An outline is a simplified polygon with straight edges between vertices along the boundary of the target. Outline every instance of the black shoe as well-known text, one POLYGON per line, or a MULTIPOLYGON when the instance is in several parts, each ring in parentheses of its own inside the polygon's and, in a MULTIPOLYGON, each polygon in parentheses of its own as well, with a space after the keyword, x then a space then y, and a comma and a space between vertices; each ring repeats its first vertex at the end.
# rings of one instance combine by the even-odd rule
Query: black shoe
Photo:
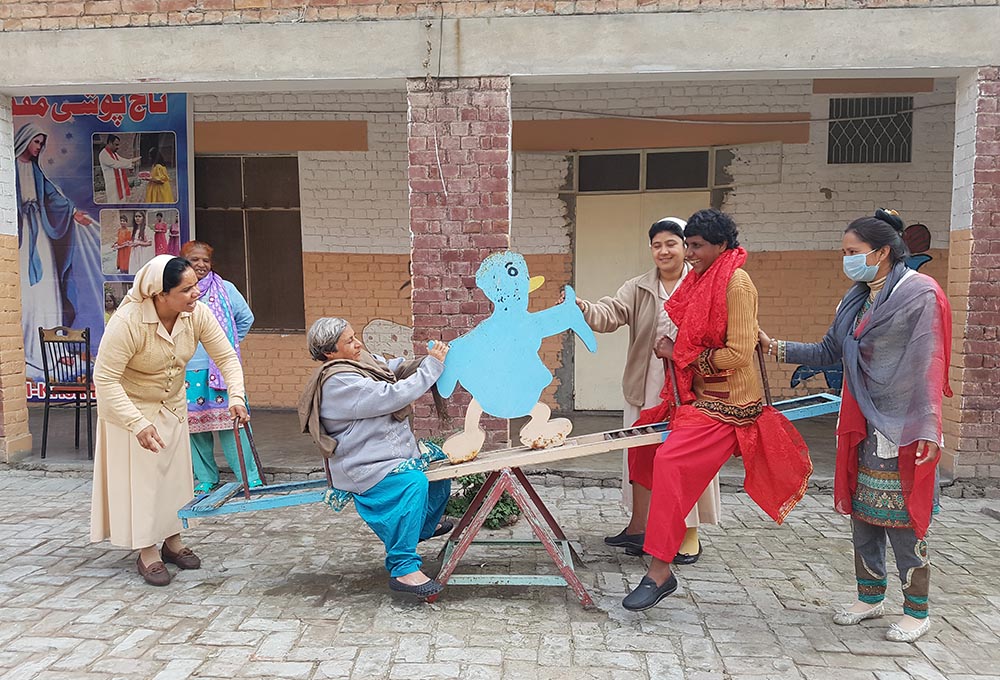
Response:
POLYGON ((455 525, 452 520, 442 520, 437 526, 433 533, 428 537, 419 541, 420 542, 444 535, 452 531, 455 525))
POLYGON ((657 586, 654 580, 647 575, 642 578, 638 586, 623 599, 622 606, 629 611, 643 611, 656 605, 664 598, 674 593, 679 585, 675 577, 672 573, 665 583, 661 586, 657 586))
POLYGON ((624 528, 618 535, 614 536, 605 537, 604 542, 608 545, 614 547, 622 547, 626 548, 626 553, 630 555, 642 555, 645 533, 633 534, 627 534, 624 528))
POLYGON ((699 545, 698 552, 693 555, 681 553, 677 553, 673 559, 672 563, 676 565, 690 565, 696 563, 702 553, 702 546, 699 540, 699 545))
POLYGON ((389 579, 389 586, 391 590, 415 595, 420 598, 426 598, 438 594, 443 589, 443 585, 436 580, 431 579, 424 583, 419 585, 409 585, 404 583, 393 577, 389 579))

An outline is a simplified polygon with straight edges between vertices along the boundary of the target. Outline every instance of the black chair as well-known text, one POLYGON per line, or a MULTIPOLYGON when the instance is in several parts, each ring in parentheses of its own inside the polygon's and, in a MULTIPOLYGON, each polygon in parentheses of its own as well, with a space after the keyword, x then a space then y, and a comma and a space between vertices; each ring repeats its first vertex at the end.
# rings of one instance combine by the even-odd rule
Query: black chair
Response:
POLYGON ((76 329, 61 326, 48 329, 39 327, 45 390, 41 459, 46 457, 50 407, 71 407, 75 409, 75 448, 80 448, 80 409, 87 408, 87 431, 88 457, 91 461, 94 457, 92 408, 96 401, 93 396, 92 373, 92 361, 90 345, 90 328, 76 329), (51 401, 53 397, 57 398, 55 404, 51 401), (63 396, 71 397, 64 401, 63 396))

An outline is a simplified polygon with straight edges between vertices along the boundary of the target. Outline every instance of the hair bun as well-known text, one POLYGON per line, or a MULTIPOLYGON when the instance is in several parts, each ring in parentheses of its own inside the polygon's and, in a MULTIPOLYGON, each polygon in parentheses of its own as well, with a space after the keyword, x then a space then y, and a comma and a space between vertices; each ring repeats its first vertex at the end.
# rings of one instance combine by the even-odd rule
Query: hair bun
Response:
POLYGON ((880 208, 875 211, 874 217, 888 224, 901 234, 905 230, 905 225, 903 221, 896 210, 880 208))

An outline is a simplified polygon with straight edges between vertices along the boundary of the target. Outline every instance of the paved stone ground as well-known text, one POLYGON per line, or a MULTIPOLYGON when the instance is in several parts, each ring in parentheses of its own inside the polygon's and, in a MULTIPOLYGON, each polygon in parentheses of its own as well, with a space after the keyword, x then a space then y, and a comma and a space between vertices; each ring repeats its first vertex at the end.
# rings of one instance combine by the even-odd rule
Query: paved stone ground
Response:
MULTIPOLYGON (((615 489, 538 487, 584 558, 580 572, 599 607, 585 612, 567 588, 450 587, 434 606, 411 601, 387 591, 380 546, 351 509, 338 515, 319 505, 205 521, 187 535, 205 562, 204 570, 180 573, 167 589, 144 586, 134 570, 135 554, 103 544, 88 545, 89 481, 11 470, 0 472, 0 677, 4 680, 263 678, 513 679, 517 678, 640 679, 787 678, 869 680, 1000 678, 1000 522, 982 512, 987 502, 947 498, 931 533, 933 630, 914 646, 884 642, 885 619, 842 629, 829 620, 835 604, 852 600, 851 552, 847 520, 831 512, 829 495, 807 497, 782 528, 774 525, 742 494, 724 494, 723 525, 705 531, 705 554, 697 565, 680 568, 681 590, 652 611, 635 615, 620 608, 619 600, 644 572, 643 562, 606 549, 601 538, 623 524, 615 489)), ((467 557, 465 569, 547 571, 545 551, 478 547, 467 557)), ((890 610, 902 606, 898 588, 890 588, 890 610)), ((524 536, 528 527, 520 522, 511 532, 524 536)), ((440 545, 424 544, 430 558, 440 545)))

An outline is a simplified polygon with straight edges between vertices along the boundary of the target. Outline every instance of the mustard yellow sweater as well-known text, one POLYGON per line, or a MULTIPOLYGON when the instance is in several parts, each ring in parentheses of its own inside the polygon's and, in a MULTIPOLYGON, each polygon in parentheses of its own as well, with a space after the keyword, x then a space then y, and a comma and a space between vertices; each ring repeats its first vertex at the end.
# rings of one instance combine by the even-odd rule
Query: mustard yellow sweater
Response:
POLYGON ((737 425, 747 425, 760 415, 763 405, 763 391, 755 354, 758 341, 758 293, 748 274, 743 269, 736 269, 727 286, 727 329, 724 347, 703 351, 693 366, 695 373, 693 387, 696 397, 694 406, 714 419, 737 425))

